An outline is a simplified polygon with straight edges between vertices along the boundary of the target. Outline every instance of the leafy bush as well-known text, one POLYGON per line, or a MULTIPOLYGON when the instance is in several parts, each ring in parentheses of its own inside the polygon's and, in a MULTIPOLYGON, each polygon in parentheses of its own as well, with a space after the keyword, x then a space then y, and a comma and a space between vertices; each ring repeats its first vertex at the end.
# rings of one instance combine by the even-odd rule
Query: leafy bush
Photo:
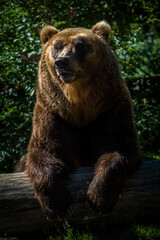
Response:
POLYGON ((28 22, 29 15, 16 3, 12 3, 12 1, 8 1, 7 5, 2 5, 1 12, 3 22, 0 23, 3 34, 0 35, 2 52, 1 57, 1 66, 0 87, 1 91, 0 96, 0 106, 1 110, 0 114, 1 126, 0 132, 1 136, 0 155, 0 166, 2 170, 10 171, 15 163, 20 157, 20 151, 27 142, 30 136, 34 94, 34 87, 37 74, 37 61, 40 54, 40 42, 38 39, 38 35, 34 28, 34 24, 30 21, 28 22))
POLYGON ((106 231, 99 229, 98 227, 91 230, 89 227, 84 228, 83 232, 79 230, 72 227, 67 222, 63 225, 62 229, 57 229, 57 232, 54 237, 50 236, 47 240, 62 240, 60 239, 69 240, 160 240, 160 228, 152 226, 146 226, 140 225, 134 226, 130 226, 123 228, 122 225, 119 229, 117 228, 115 232, 115 228, 106 229, 106 231))
POLYGON ((112 40, 115 47, 117 56, 120 62, 120 64, 122 75, 125 79, 132 95, 135 120, 140 138, 141 145, 142 149, 146 154, 155 155, 160 155, 159 141, 160 125, 160 79, 159 71, 160 67, 160 37, 155 38, 157 33, 155 28, 151 25, 148 32, 144 33, 142 27, 137 28, 137 24, 133 26, 130 36, 124 36, 124 39, 120 39, 120 36, 113 35, 113 39, 112 40))
MULTIPOLYGON (((135 79, 142 78, 150 78, 159 76, 160 61, 159 60, 160 40, 157 34, 160 25, 158 23, 159 5, 159 1, 141 1, 133 0, 132 2, 111 0, 113 1, 79 0, 74 1, 64 0, 57 1, 47 0, 30 0, 24 1, 14 0, 2 0, 0 12, 1 17, 0 24, 1 29, 0 38, 1 53, 0 60, 1 73, 0 78, 0 120, 1 124, 0 133, 1 137, 0 154, 0 172, 7 172, 12 171, 13 167, 26 150, 31 133, 32 123, 33 108, 35 100, 35 84, 37 77, 38 62, 41 52, 41 44, 39 38, 40 29, 47 24, 51 24, 60 29, 79 26, 90 27, 98 21, 106 18, 113 27, 111 43, 119 59, 123 76, 126 80, 134 99, 135 118, 143 147, 143 150, 148 153, 159 154, 158 139, 158 134, 160 130, 159 105, 159 98, 150 97, 149 95, 142 97, 142 92, 145 92, 144 87, 138 85, 134 86, 135 79), (138 87, 140 90, 133 90, 138 87)), ((151 83, 148 89, 149 93, 153 84, 151 83)))
POLYGON ((116 49, 116 53, 119 59, 121 68, 122 74, 125 79, 133 79, 143 77, 151 77, 159 75, 160 71, 159 72, 160 66, 159 58, 160 46, 160 37, 155 37, 157 33, 156 29, 151 25, 151 27, 149 28, 147 33, 144 33, 144 29, 136 24, 137 25, 133 25, 133 27, 129 35, 128 34, 121 38, 121 36, 116 37, 116 35, 112 36, 115 44, 116 49))

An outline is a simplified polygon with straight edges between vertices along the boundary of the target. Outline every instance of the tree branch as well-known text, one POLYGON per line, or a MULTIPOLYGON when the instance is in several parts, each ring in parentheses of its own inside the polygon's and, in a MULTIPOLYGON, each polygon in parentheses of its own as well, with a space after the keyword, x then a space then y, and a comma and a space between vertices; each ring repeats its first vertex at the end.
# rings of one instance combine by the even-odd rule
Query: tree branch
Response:
MULTIPOLYGON (((85 204, 86 192, 89 184, 93 176, 93 168, 80 168, 71 176, 67 183, 67 186, 75 200, 74 209, 75 215, 70 219, 75 223, 91 223, 95 225, 122 224, 131 223, 160 222, 160 160, 153 160, 151 161, 146 161, 142 164, 141 168, 128 178, 122 193, 114 209, 111 213, 101 216, 91 213, 85 204)), ((1 235, 6 233, 13 236, 23 234, 37 232, 39 233, 49 227, 53 227, 53 223, 47 221, 40 207, 38 202, 35 198, 33 189, 27 177, 24 173, 17 173, 15 174, 0 174, 0 233, 1 235)))

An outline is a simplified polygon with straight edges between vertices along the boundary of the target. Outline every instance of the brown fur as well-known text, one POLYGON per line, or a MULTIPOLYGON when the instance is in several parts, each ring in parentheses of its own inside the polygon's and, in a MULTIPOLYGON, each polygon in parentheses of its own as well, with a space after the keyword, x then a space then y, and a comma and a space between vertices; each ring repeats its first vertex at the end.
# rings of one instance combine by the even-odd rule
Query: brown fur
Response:
POLYGON ((92 30, 82 28, 66 29, 60 32, 52 27, 47 27, 42 30, 41 35, 41 40, 43 44, 43 50, 39 66, 39 75, 37 91, 37 102, 34 110, 33 131, 28 150, 28 155, 26 163, 26 171, 32 182, 41 205, 47 216, 51 219, 55 217, 63 217, 67 216, 71 209, 73 202, 72 198, 65 186, 64 182, 69 173, 77 167, 88 166, 95 166, 95 175, 88 189, 87 195, 89 204, 95 210, 102 212, 107 212, 111 210, 118 198, 126 177, 139 165, 142 160, 139 148, 139 143, 133 121, 132 106, 130 96, 128 90, 121 77, 117 60, 110 48, 108 43, 110 31, 110 26, 104 22, 100 22, 93 26, 92 30), (56 65, 59 59, 64 59, 66 64, 63 68, 56 65))

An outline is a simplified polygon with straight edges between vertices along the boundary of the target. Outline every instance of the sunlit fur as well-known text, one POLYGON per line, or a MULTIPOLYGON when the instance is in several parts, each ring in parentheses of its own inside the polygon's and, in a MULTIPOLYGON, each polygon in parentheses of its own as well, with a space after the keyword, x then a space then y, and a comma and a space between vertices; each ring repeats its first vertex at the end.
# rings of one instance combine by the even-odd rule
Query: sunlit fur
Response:
MULTIPOLYGON (((58 33, 44 46, 39 68, 39 89, 38 87, 39 105, 43 100, 45 108, 58 111, 61 117, 73 124, 79 126, 84 126, 94 119, 102 112, 106 111, 122 98, 128 98, 129 95, 125 85, 121 78, 117 61, 107 42, 98 35, 93 33, 91 30, 80 28, 75 29, 68 29, 58 33), (58 78, 54 66, 55 61, 51 54, 53 43, 58 39, 65 39, 66 44, 70 46, 73 39, 82 34, 87 37, 87 41, 94 47, 94 52, 86 56, 81 75, 78 80, 70 84, 66 84, 58 78)), ((77 63, 74 61, 74 69, 78 68, 77 63)), ((97 29, 97 25, 92 29, 97 29)))

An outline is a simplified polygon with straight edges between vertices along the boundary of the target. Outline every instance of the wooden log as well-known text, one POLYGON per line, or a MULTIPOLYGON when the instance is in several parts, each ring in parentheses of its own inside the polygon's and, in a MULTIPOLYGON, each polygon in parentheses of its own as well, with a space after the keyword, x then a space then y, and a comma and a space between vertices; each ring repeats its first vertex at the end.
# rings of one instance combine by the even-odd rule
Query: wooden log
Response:
MULTIPOLYGON (((74 223, 90 223, 102 225, 104 226, 112 224, 145 223, 145 222, 152 223, 160 223, 160 160, 153 160, 151 161, 145 161, 140 168, 131 176, 127 180, 122 193, 117 203, 112 212, 102 216, 98 216, 95 214, 91 213, 85 204, 86 192, 89 184, 93 176, 93 168, 80 168, 72 175, 66 184, 69 190, 70 190, 75 201, 74 208, 74 215, 70 221, 74 223)), ((0 236, 7 234, 12 236, 31 233, 39 233, 43 231, 47 231, 48 228, 53 227, 54 224, 47 221, 40 207, 38 202, 35 198, 33 188, 29 181, 27 176, 23 173, 16 173, 12 174, 0 174, 0 236)))

